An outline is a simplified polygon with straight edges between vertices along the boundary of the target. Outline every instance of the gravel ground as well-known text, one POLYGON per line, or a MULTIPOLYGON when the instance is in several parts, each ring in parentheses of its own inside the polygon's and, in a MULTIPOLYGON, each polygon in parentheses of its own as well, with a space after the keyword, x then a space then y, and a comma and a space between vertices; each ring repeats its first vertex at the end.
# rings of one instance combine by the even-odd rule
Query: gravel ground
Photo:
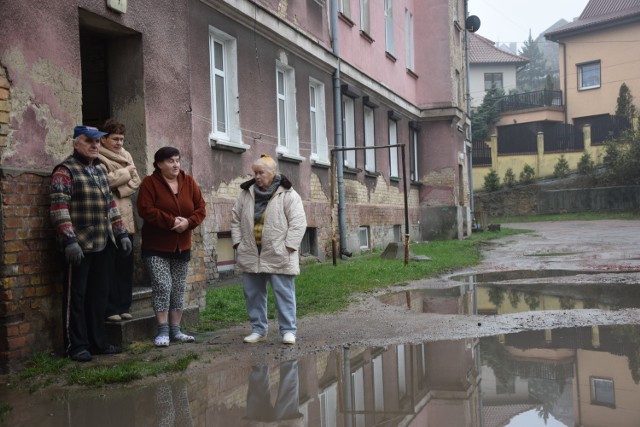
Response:
MULTIPOLYGON (((494 316, 416 313, 400 305, 383 303, 379 297, 389 291, 361 295, 347 310, 336 314, 299 318, 297 345, 290 347, 281 346, 276 323, 271 324, 269 342, 252 345, 242 344, 242 337, 250 332, 247 325, 201 335, 195 345, 181 346, 173 351, 192 350, 215 356, 202 358, 191 369, 196 369, 198 365, 211 367, 211 363, 242 364, 269 363, 275 359, 290 359, 347 345, 356 346, 372 346, 488 336, 528 330, 580 326, 640 323, 640 309, 627 309, 616 311, 605 311, 596 309, 544 311, 510 314, 494 316)), ((636 242, 640 240, 640 221, 621 220, 571 221, 507 224, 501 226, 526 229, 534 232, 491 241, 483 250, 483 261, 472 270, 455 272, 456 275, 521 270, 577 270, 591 273, 553 279, 553 283, 579 284, 594 283, 615 285, 619 283, 640 284, 640 256, 636 242)), ((460 285, 459 281, 444 276, 436 278, 416 281, 400 287, 391 288, 392 292, 429 288, 446 288, 460 285)), ((527 279, 526 284, 534 284, 537 279, 527 279)))

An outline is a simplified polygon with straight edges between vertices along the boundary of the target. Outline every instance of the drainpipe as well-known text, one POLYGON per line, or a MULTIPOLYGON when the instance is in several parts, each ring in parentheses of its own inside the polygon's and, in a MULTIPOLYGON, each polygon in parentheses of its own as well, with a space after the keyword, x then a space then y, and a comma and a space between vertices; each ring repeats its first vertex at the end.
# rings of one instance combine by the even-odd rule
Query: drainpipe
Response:
MULTIPOLYGON (((340 81, 340 59, 338 29, 338 0, 331 0, 331 32, 333 53, 337 59, 337 66, 334 72, 333 77, 334 107, 334 130, 335 146, 339 148, 343 148, 343 138, 340 81)), ((336 168, 338 192, 338 214, 339 240, 340 254, 351 255, 347 250, 346 239, 346 213, 344 183, 344 163, 343 159, 344 155, 344 151, 336 151, 336 168)))
MULTIPOLYGON (((465 64, 466 68, 465 72, 466 76, 466 117, 470 124, 465 137, 465 145, 466 147, 467 135, 471 134, 471 122, 470 118, 471 114, 470 99, 471 101, 470 92, 470 75, 469 66, 470 62, 469 55, 469 31, 466 27, 466 21, 469 15, 468 12, 468 0, 465 0, 464 4, 465 30, 465 64)), ((468 177, 470 196, 470 212, 474 214, 474 210, 473 169, 472 171, 473 163, 473 148, 471 147, 468 151, 468 177)))
POLYGON ((563 75, 564 87, 563 93, 564 113, 564 120, 565 124, 568 124, 567 97, 567 67, 566 48, 566 44, 562 42, 558 41, 558 44, 562 46, 563 52, 563 67, 564 71, 563 75))

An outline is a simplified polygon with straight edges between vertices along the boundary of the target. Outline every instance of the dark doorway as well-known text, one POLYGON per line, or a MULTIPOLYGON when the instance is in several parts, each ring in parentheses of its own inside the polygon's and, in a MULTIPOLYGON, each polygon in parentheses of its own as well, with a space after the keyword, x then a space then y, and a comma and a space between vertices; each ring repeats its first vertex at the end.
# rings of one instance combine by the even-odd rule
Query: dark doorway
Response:
POLYGON ((107 48, 108 43, 107 39, 86 29, 82 28, 80 35, 81 60, 82 78, 82 110, 83 124, 99 127, 107 118, 111 117, 109 101, 108 61, 107 48))
MULTIPOLYGON (((82 123, 99 127, 110 117, 126 125, 126 133, 124 147, 132 156, 138 172, 142 176, 148 175, 146 156, 147 145, 146 138, 142 34, 120 24, 80 8, 79 19, 80 54, 82 77, 82 123)), ((136 263, 135 268, 134 284, 145 283, 142 263, 136 263)), ((137 238, 133 241, 139 243, 137 238)))

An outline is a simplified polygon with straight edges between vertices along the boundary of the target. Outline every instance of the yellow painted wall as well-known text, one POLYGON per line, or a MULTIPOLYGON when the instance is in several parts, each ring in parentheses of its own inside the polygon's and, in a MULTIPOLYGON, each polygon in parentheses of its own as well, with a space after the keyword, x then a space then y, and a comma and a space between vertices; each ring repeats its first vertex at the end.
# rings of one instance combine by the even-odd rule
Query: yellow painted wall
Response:
POLYGON ((474 191, 480 191, 484 189, 484 179, 486 175, 490 173, 491 167, 495 170, 500 178, 500 184, 504 184, 504 176, 507 170, 511 168, 517 181, 526 164, 534 168, 536 172, 536 178, 548 178, 553 176, 555 166, 562 154, 567 161, 571 171, 577 170, 577 166, 584 152, 589 152, 593 161, 597 165, 601 165, 606 151, 605 146, 591 146, 590 133, 590 128, 588 125, 583 128, 585 150, 580 152, 550 153, 544 153, 542 135, 540 134, 538 140, 538 154, 520 155, 497 155, 497 136, 494 135, 487 143, 492 149, 492 166, 473 166, 473 187, 474 191))

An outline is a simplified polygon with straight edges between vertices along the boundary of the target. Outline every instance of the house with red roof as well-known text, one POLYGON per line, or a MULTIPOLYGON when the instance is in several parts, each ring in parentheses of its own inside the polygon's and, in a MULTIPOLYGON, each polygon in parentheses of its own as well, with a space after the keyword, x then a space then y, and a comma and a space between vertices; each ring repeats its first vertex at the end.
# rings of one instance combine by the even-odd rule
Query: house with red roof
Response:
POLYGON ((485 94, 493 86, 502 89, 507 93, 511 90, 516 90, 516 74, 518 69, 530 61, 526 58, 512 53, 496 46, 496 43, 476 33, 470 33, 469 42, 469 84, 471 100, 471 107, 476 108, 481 105, 485 94))

